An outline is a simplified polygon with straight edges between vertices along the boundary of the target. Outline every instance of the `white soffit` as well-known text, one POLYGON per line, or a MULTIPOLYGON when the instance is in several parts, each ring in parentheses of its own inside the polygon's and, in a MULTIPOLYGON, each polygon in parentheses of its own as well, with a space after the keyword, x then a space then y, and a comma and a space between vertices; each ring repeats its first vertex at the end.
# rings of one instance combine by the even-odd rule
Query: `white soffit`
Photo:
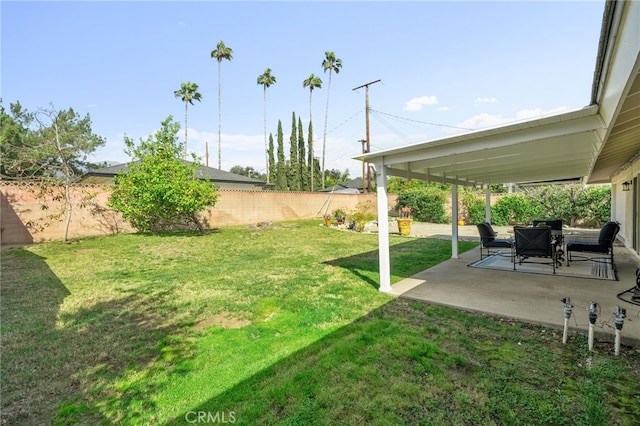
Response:
POLYGON ((597 130, 604 128, 598 113, 598 108, 594 105, 582 109, 547 117, 405 146, 361 155, 355 158, 386 168, 388 175, 420 179, 427 181, 475 185, 512 182, 521 183, 582 178, 588 175, 602 144, 597 130))

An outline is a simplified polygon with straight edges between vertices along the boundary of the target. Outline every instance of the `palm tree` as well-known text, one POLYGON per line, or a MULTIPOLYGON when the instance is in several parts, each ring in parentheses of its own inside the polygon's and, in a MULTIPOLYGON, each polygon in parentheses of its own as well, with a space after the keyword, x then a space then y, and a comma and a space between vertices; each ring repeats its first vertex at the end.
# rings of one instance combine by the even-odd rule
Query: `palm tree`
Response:
POLYGON ((329 97, 332 73, 333 72, 338 73, 342 67, 342 60, 336 57, 334 52, 326 51, 325 54, 325 60, 323 60, 322 65, 324 72, 329 71, 329 77, 327 93, 327 99, 325 115, 324 131, 323 142, 322 165, 322 184, 323 190, 325 187, 325 163, 326 141, 327 126, 329 103, 329 97))
POLYGON ((193 103, 194 100, 201 101, 202 95, 197 91, 199 86, 195 83, 187 82, 183 82, 179 90, 174 91, 174 96, 181 99, 185 104, 185 133, 184 154, 184 158, 187 159, 187 123, 188 105, 193 103))
POLYGON ((233 57, 233 50, 225 45, 223 41, 219 41, 215 50, 211 51, 211 57, 217 59, 218 65, 218 168, 221 169, 221 63, 223 59, 229 60, 230 61, 233 57))
POLYGON ((268 154, 266 122, 267 122, 266 96, 266 92, 267 88, 276 83, 276 77, 271 74, 271 68, 266 68, 263 74, 259 75, 257 79, 257 84, 263 85, 264 91, 264 135, 265 147, 266 167, 267 183, 269 183, 269 167, 268 154))
MULTIPOLYGON (((310 93, 310 106, 309 110, 310 114, 310 120, 309 149, 310 151, 309 156, 313 161, 313 143, 312 124, 312 93, 314 88, 321 88, 322 84, 322 80, 316 76, 312 73, 309 77, 303 81, 303 87, 309 87, 310 93)), ((313 165, 314 164, 310 163, 310 177, 311 181, 310 185, 311 191, 313 191, 314 169, 313 165)))

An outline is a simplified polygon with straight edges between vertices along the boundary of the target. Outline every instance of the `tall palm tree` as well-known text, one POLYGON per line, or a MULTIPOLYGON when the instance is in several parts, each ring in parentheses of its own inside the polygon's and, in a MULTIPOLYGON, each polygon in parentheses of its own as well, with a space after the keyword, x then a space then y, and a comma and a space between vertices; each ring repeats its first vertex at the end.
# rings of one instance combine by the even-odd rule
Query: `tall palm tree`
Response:
MULTIPOLYGON (((313 161, 314 156, 313 149, 313 144, 312 119, 312 93, 314 88, 322 88, 322 80, 318 77, 311 73, 310 77, 303 81, 303 88, 309 87, 310 93, 310 108, 309 106, 310 119, 309 148, 310 153, 308 154, 313 161)), ((310 163, 310 178, 311 182, 310 185, 311 191, 313 191, 314 171, 313 163, 310 163)))
POLYGON ((259 75, 257 79, 257 84, 263 85, 264 91, 264 136, 265 146, 266 168, 267 183, 269 183, 269 165, 268 156, 267 133, 267 124, 266 126, 267 118, 267 113, 266 92, 267 88, 276 83, 276 77, 271 74, 271 68, 266 68, 263 74, 259 75))
POLYGON ((211 51, 211 57, 217 59, 218 65, 218 168, 221 169, 221 63, 223 59, 229 60, 230 61, 233 57, 233 50, 225 45, 223 41, 219 41, 216 49, 211 51))
POLYGON ((322 165, 322 184, 323 190, 325 187, 325 162, 326 142, 327 124, 328 120, 329 98, 330 88, 331 82, 332 72, 338 74, 342 66, 342 60, 336 57, 334 52, 326 51, 325 54, 325 58, 322 63, 322 65, 324 72, 329 71, 329 77, 327 93, 327 99, 325 115, 324 131, 323 142, 322 165))
POLYGON ((198 91, 198 85, 195 83, 187 82, 183 82, 179 90, 174 91, 174 96, 181 99, 185 104, 185 132, 184 155, 184 159, 188 158, 187 157, 187 127, 188 105, 193 103, 194 100, 201 101, 202 96, 198 91))

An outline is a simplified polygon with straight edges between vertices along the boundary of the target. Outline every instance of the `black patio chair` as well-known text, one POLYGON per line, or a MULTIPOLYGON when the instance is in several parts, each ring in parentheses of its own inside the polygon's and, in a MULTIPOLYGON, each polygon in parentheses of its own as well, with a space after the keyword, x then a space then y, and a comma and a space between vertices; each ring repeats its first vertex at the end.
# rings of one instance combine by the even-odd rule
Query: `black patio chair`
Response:
POLYGON ((583 261, 587 260, 596 261, 603 261, 603 256, 605 261, 609 262, 615 271, 613 245, 616 237, 620 229, 619 223, 611 221, 605 224, 600 230, 597 241, 583 241, 577 240, 566 243, 567 257, 567 267, 573 261, 583 261), (577 255, 573 254, 574 252, 596 254, 596 256, 577 255))
POLYGON ((556 257, 559 262, 564 261, 564 252, 563 245, 564 247, 563 225, 563 221, 560 219, 547 219, 545 220, 533 220, 531 224, 535 227, 542 226, 549 226, 551 229, 552 239, 554 239, 556 243, 556 257))
POLYGON ((486 256, 489 256, 492 252, 496 253, 505 248, 509 248, 509 256, 511 256, 513 241, 509 239, 497 239, 497 234, 488 222, 476 224, 480 235, 481 243, 480 252, 482 261, 483 257, 483 250, 486 250, 486 256))
POLYGON ((530 258, 537 258, 548 259, 548 262, 542 261, 530 262, 533 263, 540 263, 552 265, 554 275, 556 272, 556 266, 558 262, 556 255, 556 244, 552 237, 550 226, 526 227, 515 226, 514 229, 515 242, 514 247, 513 267, 516 271, 516 263, 521 264, 526 262, 530 258))
POLYGON ((557 231, 562 231, 563 221, 560 219, 552 219, 548 220, 533 220, 531 224, 535 227, 542 226, 549 226, 552 230, 557 231))

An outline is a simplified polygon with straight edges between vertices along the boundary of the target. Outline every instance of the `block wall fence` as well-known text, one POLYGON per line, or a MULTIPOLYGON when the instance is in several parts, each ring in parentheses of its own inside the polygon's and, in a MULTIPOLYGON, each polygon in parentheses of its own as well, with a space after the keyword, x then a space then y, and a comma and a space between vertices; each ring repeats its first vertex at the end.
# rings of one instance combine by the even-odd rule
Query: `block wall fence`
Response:
MULTIPOLYGON (((338 208, 343 208, 347 211, 353 210, 358 203, 371 200, 375 209, 377 199, 375 194, 339 194, 295 192, 226 190, 219 190, 219 197, 216 205, 199 215, 205 227, 214 228, 237 225, 249 225, 267 221, 283 221, 318 218, 338 208)), ((0 215, 1 245, 27 244, 35 242, 62 240, 65 222, 64 210, 64 192, 62 187, 51 188, 46 195, 41 195, 38 185, 8 183, 0 182, 1 200, 0 215)), ((74 239, 90 236, 111 235, 136 231, 119 214, 107 208, 106 204, 110 194, 110 187, 94 185, 73 185, 72 190, 72 215, 68 237, 74 239)), ((395 203, 395 196, 389 196, 390 211, 395 203)))

